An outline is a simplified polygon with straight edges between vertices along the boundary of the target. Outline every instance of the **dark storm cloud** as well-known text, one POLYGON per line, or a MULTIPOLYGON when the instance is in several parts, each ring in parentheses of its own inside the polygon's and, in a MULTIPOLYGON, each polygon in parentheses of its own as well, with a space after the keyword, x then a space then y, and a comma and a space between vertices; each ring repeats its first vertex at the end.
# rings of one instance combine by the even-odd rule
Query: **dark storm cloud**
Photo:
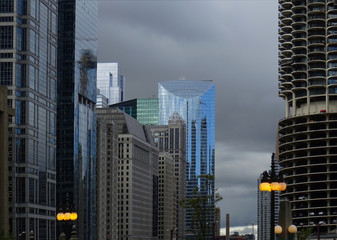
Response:
POLYGON ((273 1, 191 1, 99 1, 99 62, 118 62, 126 78, 126 99, 156 95, 158 82, 179 79, 213 79, 216 85, 216 185, 225 199, 219 204, 223 212, 222 219, 225 220, 225 214, 230 208, 232 216, 232 225, 244 225, 248 222, 256 219, 256 179, 262 171, 269 167, 270 155, 275 149, 277 123, 283 115, 284 103, 278 96, 277 77, 277 2, 273 1))

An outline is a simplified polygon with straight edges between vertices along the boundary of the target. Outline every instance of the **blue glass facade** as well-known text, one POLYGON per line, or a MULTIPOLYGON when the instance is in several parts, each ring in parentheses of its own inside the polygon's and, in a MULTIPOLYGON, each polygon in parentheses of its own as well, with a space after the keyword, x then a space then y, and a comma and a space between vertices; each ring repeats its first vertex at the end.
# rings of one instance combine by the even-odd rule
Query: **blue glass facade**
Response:
MULTIPOLYGON (((73 206, 78 214, 78 234, 80 239, 91 240, 96 239, 96 115, 94 110, 96 102, 97 48, 97 1, 66 0, 59 0, 58 34, 59 38, 58 59, 58 110, 57 133, 57 208, 66 206, 66 195, 69 194, 69 204, 73 206)), ((58 231, 61 231, 61 223, 58 227, 58 231)))
MULTIPOLYGON (((181 117, 185 120, 187 129, 186 144, 186 157, 187 161, 186 174, 186 199, 192 198, 195 196, 193 192, 197 188, 202 189, 205 183, 203 179, 198 177, 201 175, 214 175, 215 151, 215 86, 212 81, 202 81, 178 80, 159 83, 158 87, 159 109, 159 124, 167 125, 170 117, 174 112, 179 113, 181 117)), ((211 199, 207 206, 209 214, 208 215, 209 222, 213 221, 214 199, 211 199)), ((186 211, 186 229, 187 233, 191 229, 192 219, 192 211, 186 211)), ((214 196, 214 180, 210 180, 210 187, 202 193, 214 196)))

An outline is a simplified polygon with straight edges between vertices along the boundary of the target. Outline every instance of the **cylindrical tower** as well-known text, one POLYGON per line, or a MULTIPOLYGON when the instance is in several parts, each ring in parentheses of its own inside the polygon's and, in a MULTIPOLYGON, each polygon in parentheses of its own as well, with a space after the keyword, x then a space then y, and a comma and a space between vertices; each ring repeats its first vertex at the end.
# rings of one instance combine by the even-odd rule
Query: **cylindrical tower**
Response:
POLYGON ((279 122, 279 159, 288 187, 286 191, 282 196, 286 197, 291 203, 294 224, 306 227, 321 224, 321 231, 326 232, 336 228, 337 220, 337 1, 321 0, 279 0, 279 94, 286 102, 285 118, 279 122))

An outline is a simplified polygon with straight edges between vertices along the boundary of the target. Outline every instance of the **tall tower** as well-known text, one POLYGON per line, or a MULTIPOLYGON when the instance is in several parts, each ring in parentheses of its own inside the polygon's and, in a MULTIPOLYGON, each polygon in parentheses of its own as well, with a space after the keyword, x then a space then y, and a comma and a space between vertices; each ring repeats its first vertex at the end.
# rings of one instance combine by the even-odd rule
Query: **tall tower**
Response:
MULTIPOLYGON (((196 196, 195 190, 198 188, 200 194, 214 196, 214 180, 210 180, 206 190, 207 181, 199 176, 214 175, 215 149, 215 86, 211 80, 198 81, 184 80, 163 82, 159 83, 158 87, 159 109, 159 124, 167 125, 169 120, 173 113, 177 113, 186 121, 186 159, 187 163, 186 172, 186 198, 190 199, 196 196)), ((207 206, 207 222, 214 222, 214 198, 211 198, 207 206)), ((189 208, 186 212, 186 232, 189 233, 192 229, 193 213, 189 208)), ((207 232, 211 233, 211 224, 207 232)))
POLYGON ((120 71, 118 63, 98 63, 97 66, 97 88, 100 89, 101 94, 102 94, 108 98, 108 104, 113 104, 118 103, 124 101, 125 97, 125 80, 124 76, 120 73, 120 71))
POLYGON ((56 76, 57 22, 57 11, 58 1, 54 0, 47 1, 39 0, 20 0, 16 1, 0 1, 0 84, 8 87, 8 105, 15 109, 15 117, 9 118, 9 152, 8 159, 9 181, 8 185, 9 195, 10 230, 17 236, 23 232, 29 233, 32 229, 36 239, 55 239, 56 171, 55 157, 56 143, 56 76))
POLYGON ((285 100, 286 110, 285 118, 279 121, 279 161, 283 168, 281 171, 286 175, 285 180, 288 186, 285 193, 281 195, 291 201, 293 220, 294 224, 308 227, 319 222, 325 223, 320 227, 323 233, 336 228, 337 206, 337 107, 337 10, 336 1, 320 0, 279 0, 279 95, 285 100))
MULTIPOLYGON (((96 86, 97 57, 97 1, 68 0, 59 0, 58 33, 59 40, 58 53, 58 74, 57 100, 58 104, 57 125, 57 209, 67 206, 67 200, 66 196, 69 195, 69 204, 74 207, 78 214, 78 219, 77 221, 79 238, 85 240, 94 240, 96 235, 96 117, 95 108, 97 91, 96 86)), ((58 231, 62 228, 60 223, 58 231)))
MULTIPOLYGON (((174 166, 173 170, 174 178, 171 182, 176 184, 174 194, 175 199, 173 204, 175 212, 173 213, 174 217, 174 226, 169 227, 170 231, 175 235, 177 240, 181 240, 185 239, 185 209, 181 206, 180 201, 185 198, 186 187, 186 124, 179 114, 175 113, 169 118, 168 125, 159 125, 149 126, 160 153, 167 153, 172 156, 174 162, 174 166)), ((161 202, 161 197, 159 200, 159 212, 165 208, 161 202)), ((168 157, 164 154, 160 160, 164 164, 167 160, 168 157)), ((163 187, 161 179, 164 175, 159 175, 159 187, 163 187)), ((160 170, 165 166, 159 166, 159 173, 163 174, 166 173, 160 170)), ((166 182, 166 184, 170 185, 171 184, 166 182)), ((159 219, 159 221, 164 219, 159 219)))

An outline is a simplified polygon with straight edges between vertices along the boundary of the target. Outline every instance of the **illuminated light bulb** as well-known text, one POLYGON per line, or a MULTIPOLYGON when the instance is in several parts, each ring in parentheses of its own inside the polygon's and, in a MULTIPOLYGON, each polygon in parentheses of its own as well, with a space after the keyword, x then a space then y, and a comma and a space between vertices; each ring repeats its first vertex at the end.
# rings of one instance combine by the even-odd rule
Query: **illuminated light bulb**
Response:
POLYGON ((282 232, 282 227, 278 225, 274 227, 274 230, 275 234, 281 234, 282 232))
POLYGON ((270 183, 266 182, 262 182, 259 187, 260 191, 270 191, 270 183))

